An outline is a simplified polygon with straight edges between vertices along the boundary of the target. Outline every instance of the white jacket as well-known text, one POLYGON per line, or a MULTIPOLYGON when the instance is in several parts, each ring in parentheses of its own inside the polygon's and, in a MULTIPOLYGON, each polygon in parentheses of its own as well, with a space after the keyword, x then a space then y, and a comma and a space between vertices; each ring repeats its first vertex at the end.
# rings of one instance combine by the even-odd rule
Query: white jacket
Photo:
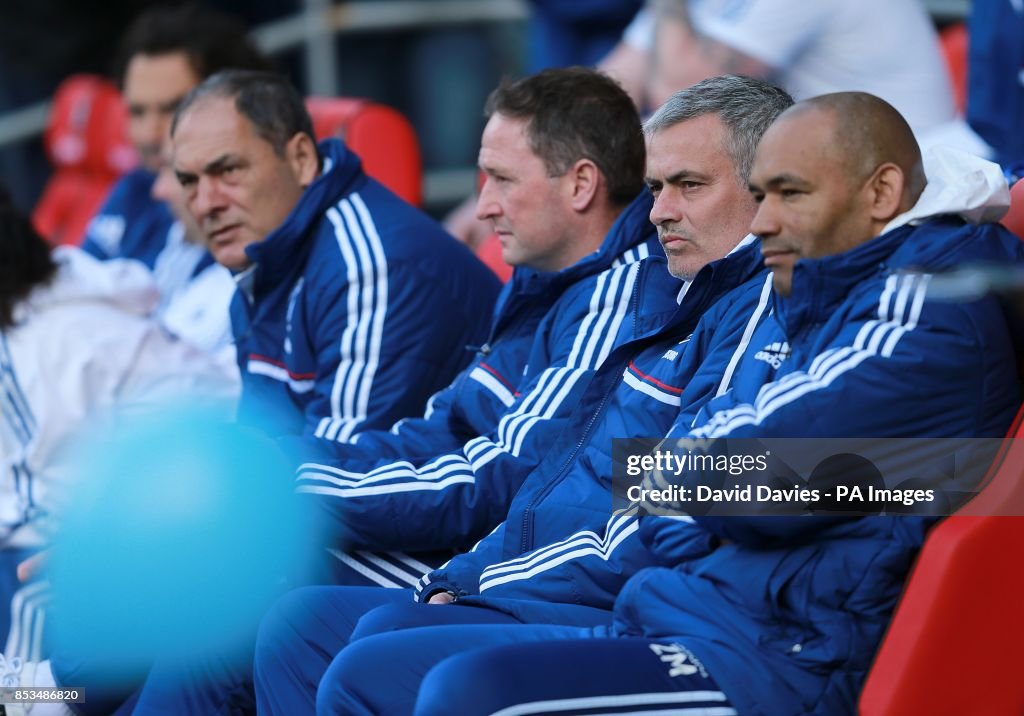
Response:
POLYGON ((49 528, 44 518, 59 511, 69 471, 67 444, 82 428, 115 427, 115 413, 157 410, 163 402, 189 397, 226 404, 237 397, 237 379, 207 355, 179 339, 148 317, 159 302, 159 293, 147 268, 131 260, 98 261, 77 248, 63 247, 53 252, 59 268, 52 282, 33 291, 15 310, 15 327, 0 332, 0 539, 5 547, 35 546, 45 542, 49 528))

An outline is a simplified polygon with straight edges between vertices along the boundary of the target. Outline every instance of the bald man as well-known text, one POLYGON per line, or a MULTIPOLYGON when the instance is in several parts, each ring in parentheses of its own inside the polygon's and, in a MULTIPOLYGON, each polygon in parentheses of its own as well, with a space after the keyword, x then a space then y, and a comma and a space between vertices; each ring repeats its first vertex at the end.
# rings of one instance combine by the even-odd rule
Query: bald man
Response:
MULTIPOLYGON (((1024 265, 1024 245, 995 224, 970 225, 961 216, 991 218, 1007 194, 997 166, 955 153, 924 164, 905 120, 888 105, 870 95, 847 93, 806 101, 783 113, 759 144, 749 186, 759 206, 752 228, 762 238, 765 263, 773 269, 772 317, 754 331, 729 391, 705 405, 696 418, 678 422, 671 435, 684 438, 1000 437, 1017 409, 1014 348, 1003 310, 994 297, 959 305, 928 300, 929 272, 983 259, 1024 265)), ((372 633, 373 611, 360 624, 361 638, 347 646, 328 674, 339 688, 333 697, 351 713, 370 713, 386 702, 388 713, 445 714, 588 712, 617 713, 659 709, 721 714, 850 714, 930 519, 921 517, 813 516, 767 518, 748 516, 640 517, 638 532, 659 567, 642 570, 626 583, 615 603, 614 622, 590 629, 541 624, 453 624, 446 616, 455 606, 437 606, 433 626, 372 633), (387 679, 356 678, 369 673, 387 674, 387 679)), ((461 599, 478 614, 489 608, 508 614, 522 613, 522 604, 483 595, 461 599)), ((684 482, 708 477, 683 473, 684 482)))

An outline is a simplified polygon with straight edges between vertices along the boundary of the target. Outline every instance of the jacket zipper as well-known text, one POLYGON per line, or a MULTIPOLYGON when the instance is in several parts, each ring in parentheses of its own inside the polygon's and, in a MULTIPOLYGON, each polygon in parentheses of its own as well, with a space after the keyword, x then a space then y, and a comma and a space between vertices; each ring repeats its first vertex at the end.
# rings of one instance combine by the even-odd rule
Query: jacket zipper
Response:
MULTIPOLYGON (((554 478, 540 491, 536 495, 524 509, 521 530, 521 537, 520 554, 525 553, 529 547, 528 540, 529 527, 534 506, 553 490, 556 485, 564 478, 578 453, 587 440, 599 416, 601 416, 612 395, 622 381, 622 371, 616 371, 617 378, 605 392, 600 403, 585 427, 580 439, 566 460, 555 474, 554 478)), ((632 300, 633 304, 633 332, 636 336, 637 324, 637 315, 639 308, 638 297, 641 280, 634 281, 632 300)))

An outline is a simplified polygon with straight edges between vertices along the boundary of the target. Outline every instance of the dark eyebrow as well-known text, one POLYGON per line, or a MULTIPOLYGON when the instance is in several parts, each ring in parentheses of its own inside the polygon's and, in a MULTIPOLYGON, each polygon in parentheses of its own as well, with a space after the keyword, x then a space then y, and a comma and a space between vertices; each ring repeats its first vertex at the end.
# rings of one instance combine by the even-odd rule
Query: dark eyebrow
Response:
POLYGON ((158 108, 160 111, 169 113, 175 111, 185 97, 183 95, 159 104, 158 108))
POLYGON ((772 177, 765 182, 765 187, 769 189, 776 188, 782 185, 794 186, 800 188, 809 188, 812 184, 794 175, 784 173, 772 177))
POLYGON ((218 174, 223 172, 230 164, 234 163, 238 159, 230 154, 225 154, 218 157, 204 166, 202 172, 208 174, 218 174))
MULTIPOLYGON (((232 164, 238 161, 237 157, 231 154, 223 154, 205 165, 201 170, 203 174, 216 176, 222 173, 232 164)), ((197 175, 192 172, 182 171, 175 168, 175 174, 180 182, 187 180, 195 179, 197 175)))
POLYGON ((688 181, 694 181, 707 182, 711 179, 706 175, 690 170, 683 169, 665 178, 664 180, 652 177, 645 177, 645 182, 648 186, 666 184, 672 185, 688 181))

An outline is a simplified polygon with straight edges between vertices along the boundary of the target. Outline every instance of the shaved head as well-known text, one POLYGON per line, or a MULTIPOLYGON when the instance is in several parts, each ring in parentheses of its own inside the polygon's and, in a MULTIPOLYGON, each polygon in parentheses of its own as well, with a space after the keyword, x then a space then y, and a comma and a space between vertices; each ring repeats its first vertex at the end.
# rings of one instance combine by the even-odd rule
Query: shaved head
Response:
POLYGON ((822 121, 829 120, 832 130, 831 141, 822 149, 840 163, 853 183, 860 183, 866 180, 878 167, 887 162, 895 164, 902 171, 905 181, 900 212, 908 210, 916 203, 926 183, 919 146, 908 123, 892 105, 878 97, 864 92, 838 92, 814 97, 796 104, 780 116, 779 122, 806 112, 816 112, 822 115, 822 121))
POLYGON ((847 252, 881 234, 894 218, 914 207, 926 184, 919 147, 906 121, 891 105, 873 95, 857 92, 843 92, 816 97, 799 103, 782 113, 759 143, 749 187, 759 207, 750 230, 761 238, 765 265, 773 271, 774 286, 781 295, 789 295, 795 262, 847 252))

